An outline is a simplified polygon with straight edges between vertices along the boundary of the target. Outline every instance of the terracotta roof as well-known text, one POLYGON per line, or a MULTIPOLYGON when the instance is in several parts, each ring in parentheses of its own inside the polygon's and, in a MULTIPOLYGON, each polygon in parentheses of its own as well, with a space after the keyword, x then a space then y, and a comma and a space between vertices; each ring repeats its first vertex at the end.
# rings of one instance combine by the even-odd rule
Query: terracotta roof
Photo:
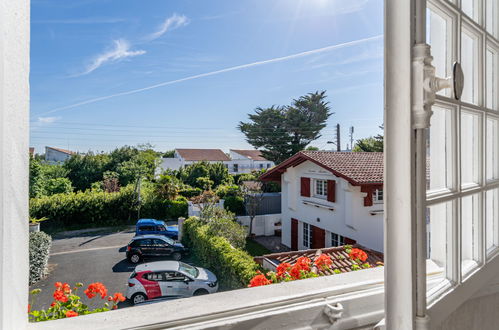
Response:
MULTIPOLYGON (((358 263, 350 258, 348 253, 345 250, 345 246, 338 246, 340 247, 335 247, 286 252, 280 253, 268 254, 261 257, 256 257, 255 260, 260 263, 265 258, 277 267, 281 263, 287 262, 293 265, 299 257, 309 257, 312 261, 321 254, 326 254, 330 256, 333 263, 329 270, 318 270, 318 274, 323 275, 330 275, 335 274, 333 270, 337 269, 343 273, 353 271, 352 266, 358 263)), ((368 263, 372 267, 376 267, 383 264, 383 254, 366 248, 356 244, 350 247, 362 249, 367 254, 368 258, 364 263, 368 263)))
POLYGON ((230 159, 222 150, 218 149, 175 149, 179 155, 187 161, 230 161, 230 159))
POLYGON ((383 183, 383 152, 338 152, 316 151, 301 151, 265 173, 260 178, 265 181, 280 181, 281 174, 285 172, 287 168, 296 166, 306 161, 310 161, 326 169, 335 175, 345 179, 354 185, 379 184, 383 183))
POLYGON ((74 154, 74 152, 69 150, 59 148, 51 147, 46 147, 63 153, 65 153, 70 155, 74 154))
POLYGON ((35 151, 35 148, 33 147, 29 147, 29 153, 30 155, 34 155, 35 151))
POLYGON ((232 151, 248 158, 253 160, 260 161, 267 161, 267 159, 263 157, 261 151, 257 150, 243 150, 229 149, 232 151))

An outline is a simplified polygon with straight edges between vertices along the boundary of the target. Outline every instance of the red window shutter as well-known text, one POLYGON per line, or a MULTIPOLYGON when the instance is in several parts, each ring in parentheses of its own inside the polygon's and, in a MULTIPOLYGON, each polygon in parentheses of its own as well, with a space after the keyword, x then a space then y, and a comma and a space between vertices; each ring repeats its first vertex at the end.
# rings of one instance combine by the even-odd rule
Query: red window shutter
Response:
POLYGON ((372 187, 368 186, 362 186, 361 188, 361 192, 367 193, 366 197, 364 197, 364 206, 372 206, 373 204, 373 194, 372 187))
POLYGON ((320 249, 325 247, 325 230, 321 228, 311 225, 312 227, 312 244, 311 248, 314 249, 320 249))
POLYGON ((356 244, 356 240, 351 239, 346 237, 344 237, 344 243, 348 245, 352 245, 356 244))
POLYGON ((327 200, 330 202, 335 202, 336 200, 336 184, 335 180, 328 180, 327 183, 327 200))
POLYGON ((293 218, 291 218, 291 250, 295 250, 294 251, 298 250, 298 220, 293 218))
POLYGON ((301 178, 301 196, 306 197, 310 197, 310 178, 302 177, 301 178))

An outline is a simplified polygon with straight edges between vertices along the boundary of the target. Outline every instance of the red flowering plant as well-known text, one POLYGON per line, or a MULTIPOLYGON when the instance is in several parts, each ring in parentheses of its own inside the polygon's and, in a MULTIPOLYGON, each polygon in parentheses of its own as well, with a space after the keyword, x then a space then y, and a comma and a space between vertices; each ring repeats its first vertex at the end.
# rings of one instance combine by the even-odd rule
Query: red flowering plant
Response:
MULTIPOLYGON (((258 272, 250 281, 248 287, 253 287, 271 284, 315 277, 329 273, 339 274, 343 272, 337 268, 333 268, 333 262, 331 258, 328 254, 321 254, 315 257, 313 261, 307 257, 299 257, 293 265, 286 262, 280 264, 276 267, 276 271, 270 271, 265 274, 258 272)), ((353 248, 349 245, 345 245, 344 249, 352 263, 350 270, 354 271, 362 269, 371 268, 371 264, 367 262, 368 256, 366 252, 358 248, 353 248)), ((379 267, 383 263, 377 263, 379 267)), ((340 259, 344 259, 344 257, 337 257, 340 259)))
POLYGON ((81 298, 77 294, 78 289, 84 285, 77 282, 73 288, 67 283, 55 282, 55 289, 53 295, 54 300, 48 309, 32 310, 33 301, 35 296, 41 292, 41 289, 35 289, 30 292, 31 297, 31 302, 28 306, 28 313, 30 321, 36 322, 50 320, 73 317, 87 314, 107 311, 118 308, 118 303, 124 301, 125 297, 120 293, 116 293, 112 296, 107 296, 107 288, 100 282, 91 283, 84 292, 89 300, 99 295, 101 299, 107 298, 107 302, 104 303, 103 307, 89 310, 87 305, 82 302, 81 298))

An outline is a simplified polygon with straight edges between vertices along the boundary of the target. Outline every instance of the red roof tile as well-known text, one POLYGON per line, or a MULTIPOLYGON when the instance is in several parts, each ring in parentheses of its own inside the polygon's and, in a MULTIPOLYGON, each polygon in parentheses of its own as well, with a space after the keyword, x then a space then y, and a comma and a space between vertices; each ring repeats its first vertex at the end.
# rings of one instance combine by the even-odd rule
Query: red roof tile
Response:
POLYGON ((338 152, 316 151, 301 151, 267 172, 260 177, 265 181, 280 181, 281 174, 285 172, 287 168, 296 166, 306 161, 310 161, 328 170, 337 176, 345 179, 354 185, 379 184, 383 183, 383 152, 338 152))
POLYGON ((253 160, 260 161, 267 161, 267 159, 262 156, 261 151, 257 150, 241 150, 231 149, 231 151, 232 151, 248 158, 253 160))
MULTIPOLYGON (((334 274, 334 270, 337 269, 341 272, 351 272, 353 264, 359 264, 350 258, 348 253, 345 250, 345 246, 341 246, 337 247, 333 247, 320 249, 315 249, 287 252, 270 254, 254 258, 258 262, 265 258, 277 267, 281 263, 287 262, 292 265, 301 257, 309 257, 312 261, 321 254, 325 254, 329 255, 332 261, 332 267, 328 270, 318 270, 318 274, 323 275, 330 275, 334 274)), ((364 262, 369 264, 372 268, 383 264, 383 254, 366 248, 357 244, 352 246, 352 248, 358 248, 367 253, 368 259, 364 262)))
POLYGON ((229 161, 230 159, 222 150, 218 149, 176 149, 177 153, 183 158, 187 161, 229 161))

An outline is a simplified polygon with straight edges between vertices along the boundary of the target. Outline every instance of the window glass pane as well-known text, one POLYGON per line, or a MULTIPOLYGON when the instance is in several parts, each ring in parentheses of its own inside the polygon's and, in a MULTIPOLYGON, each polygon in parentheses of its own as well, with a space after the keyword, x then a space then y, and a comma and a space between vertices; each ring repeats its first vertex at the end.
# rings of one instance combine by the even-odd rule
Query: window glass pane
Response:
POLYGON ((462 186, 466 186, 472 184, 477 184, 480 182, 479 178, 480 172, 480 160, 479 162, 480 154, 480 139, 479 135, 480 117, 479 115, 466 112, 462 112, 461 119, 461 174, 462 186))
POLYGON ((486 174, 487 180, 499 179, 499 174, 498 147, 499 143, 498 136, 498 122, 496 119, 488 118, 487 120, 486 135, 486 148, 487 148, 485 156, 486 158, 486 174))
POLYGON ((499 96, 498 89, 498 62, 499 52, 492 48, 488 48, 486 52, 486 106, 491 109, 498 110, 498 100, 499 96))
POLYGON ((495 0, 486 0, 486 27, 487 31, 496 37, 498 37, 499 35, 498 27, 499 15, 499 1, 495 0))
POLYGON ((478 38, 470 32, 463 28, 463 31, 461 41, 461 62, 465 79, 464 87, 462 97, 462 101, 470 103, 477 104, 478 100, 478 52, 478 38))
POLYGON ((448 264, 448 250, 450 247, 450 242, 448 242, 451 222, 453 215, 453 202, 449 202, 433 205, 427 208, 427 258, 431 260, 435 266, 442 272, 442 276, 445 277, 447 273, 446 269, 448 264))
MULTIPOLYGON (((433 58, 433 65, 436 70, 436 75, 440 77, 445 77, 449 74, 449 69, 448 65, 450 61, 449 41, 452 40, 451 37, 452 30, 450 27, 450 19, 446 17, 439 11, 430 8, 427 12, 427 40, 431 47, 431 51, 433 58)), ((447 89, 445 89, 438 92, 438 94, 445 95, 449 93, 447 89)))
POLYGON ((474 194, 474 195, 463 197, 461 201, 461 250, 462 272, 463 275, 467 274, 476 265, 475 261, 478 260, 478 254, 479 250, 478 243, 479 228, 480 206, 480 194, 474 194))
POLYGON ((427 155, 428 159, 427 163, 428 175, 428 187, 429 193, 437 191, 453 189, 453 164, 452 160, 453 154, 452 125, 452 109, 438 106, 433 106, 433 115, 431 118, 431 125, 428 132, 427 155))
POLYGON ((492 248, 499 246, 499 228, 498 224, 499 214, 499 189, 494 189, 487 191, 486 196, 486 230, 486 249, 490 252, 492 248))
POLYGON ((478 16, 478 0, 461 0, 461 4, 463 12, 471 18, 474 18, 472 19, 477 20, 478 16))

